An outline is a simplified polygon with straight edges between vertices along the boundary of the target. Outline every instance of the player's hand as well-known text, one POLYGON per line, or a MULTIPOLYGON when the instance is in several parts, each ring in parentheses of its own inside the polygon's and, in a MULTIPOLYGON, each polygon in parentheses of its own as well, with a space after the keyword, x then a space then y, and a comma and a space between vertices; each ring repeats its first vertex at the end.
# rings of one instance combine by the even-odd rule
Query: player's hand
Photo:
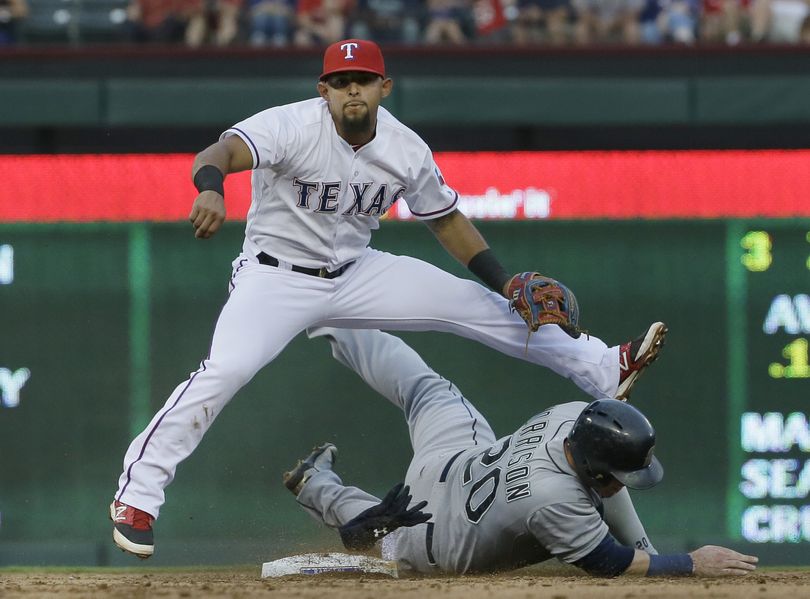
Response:
POLYGON ((432 514, 420 511, 427 505, 427 501, 422 501, 409 508, 408 507, 412 497, 409 492, 409 487, 400 483, 391 489, 382 501, 378 504, 369 508, 338 529, 344 545, 347 549, 363 551, 371 548, 380 539, 400 527, 409 527, 426 522, 431 518, 432 514))
POLYGON ((708 545, 694 551, 690 554, 693 560, 694 566, 693 574, 697 576, 727 576, 744 575, 756 569, 758 557, 742 554, 724 547, 708 545))
POLYGON ((195 230, 195 238, 208 238, 212 236, 217 232, 224 221, 226 214, 224 200, 223 196, 215 191, 207 190, 200 193, 195 200, 190 214, 189 219, 195 230))

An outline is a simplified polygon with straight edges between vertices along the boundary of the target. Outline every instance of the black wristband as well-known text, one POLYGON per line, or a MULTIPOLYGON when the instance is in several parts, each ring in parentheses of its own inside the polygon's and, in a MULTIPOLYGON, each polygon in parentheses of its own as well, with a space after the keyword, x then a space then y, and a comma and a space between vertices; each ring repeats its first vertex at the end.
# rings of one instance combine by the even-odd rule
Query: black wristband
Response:
POLYGON ((212 165, 204 165, 194 174, 193 182, 197 190, 201 193, 208 190, 215 191, 224 197, 224 175, 218 168, 212 165))
POLYGON ((652 576, 691 575, 694 570, 694 566, 692 558, 687 552, 683 554, 659 555, 650 555, 650 562, 646 576, 652 576))
POLYGON ((469 262, 467 266, 469 270, 488 286, 499 294, 503 294, 503 288, 506 283, 511 277, 496 258, 493 251, 488 248, 475 255, 469 262))

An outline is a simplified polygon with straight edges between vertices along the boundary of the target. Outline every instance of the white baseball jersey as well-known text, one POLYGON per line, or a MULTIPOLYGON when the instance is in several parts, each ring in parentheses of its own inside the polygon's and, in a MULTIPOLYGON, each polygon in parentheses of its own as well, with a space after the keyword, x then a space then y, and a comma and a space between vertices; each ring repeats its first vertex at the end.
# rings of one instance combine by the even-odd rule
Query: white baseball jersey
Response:
POLYGON ((457 207, 458 194, 446 185, 425 142, 383 108, 379 108, 375 138, 356 150, 338 134, 326 103, 321 97, 266 110, 248 118, 225 131, 221 136, 239 135, 253 154, 252 201, 247 220, 244 254, 254 256, 262 251, 286 262, 312 268, 327 267, 330 271, 357 259, 369 242, 372 230, 377 229, 379 218, 401 197, 417 219, 433 219, 447 214, 457 207))

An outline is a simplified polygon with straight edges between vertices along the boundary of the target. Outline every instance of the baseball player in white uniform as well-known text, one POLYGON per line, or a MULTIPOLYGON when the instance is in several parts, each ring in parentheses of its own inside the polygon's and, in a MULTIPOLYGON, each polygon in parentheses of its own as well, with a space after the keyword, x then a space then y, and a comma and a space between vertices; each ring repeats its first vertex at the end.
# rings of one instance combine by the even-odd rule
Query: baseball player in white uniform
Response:
POLYGON ((454 385, 430 369, 418 355, 400 339, 379 331, 317 328, 309 336, 329 339, 334 357, 405 413, 414 453, 405 478, 406 488, 396 487, 383 502, 360 489, 344 485, 332 468, 338 450, 326 443, 284 476, 285 484, 297 497, 297 502, 317 520, 337 529, 349 549, 368 549, 382 536, 384 557, 397 560, 402 568, 423 572, 469 573, 515 569, 556 557, 596 575, 613 576, 626 573, 648 575, 742 575, 754 570, 757 559, 722 547, 706 546, 688 554, 658 555, 636 513, 626 487, 646 489, 660 482, 664 470, 653 454, 656 433, 645 417, 631 405, 611 399, 555 405, 535 415, 510 435, 498 439, 484 417, 454 385), (417 503, 408 508, 409 491, 417 503))
POLYGON ((174 477, 177 465, 193 452, 212 423, 235 393, 305 328, 318 325, 361 328, 444 331, 476 340, 507 354, 542 365, 567 378, 595 398, 626 398, 639 374, 656 357, 667 327, 656 322, 635 341, 610 347, 592 335, 571 336, 557 326, 543 326, 526 341, 526 326, 503 295, 528 273, 509 277, 473 224, 457 208, 458 194, 445 183, 426 143, 378 104, 392 89, 379 47, 366 40, 347 40, 327 47, 317 98, 265 110, 227 129, 217 142, 196 155, 192 176, 199 192, 189 216, 198 239, 215 234, 225 218, 223 179, 229 173, 252 169, 252 197, 241 254, 234 260, 228 299, 218 319, 209 352, 196 371, 174 391, 143 432, 133 440, 124 458, 124 467, 110 511, 114 541, 122 549, 145 558, 155 551, 152 526, 164 501, 164 490, 174 477), (456 277, 425 262, 372 249, 367 245, 380 217, 399 199, 406 201, 413 215, 427 224, 446 250, 495 291, 471 280, 456 277), (187 427, 189 421, 199 421, 200 427, 187 427))

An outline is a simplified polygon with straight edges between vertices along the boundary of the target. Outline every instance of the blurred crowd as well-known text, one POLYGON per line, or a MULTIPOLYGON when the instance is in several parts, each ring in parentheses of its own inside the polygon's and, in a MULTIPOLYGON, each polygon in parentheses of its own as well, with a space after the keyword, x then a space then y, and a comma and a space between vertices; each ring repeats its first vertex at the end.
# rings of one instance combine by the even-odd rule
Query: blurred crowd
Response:
POLYGON ((110 27, 115 29, 115 41, 138 43, 177 43, 193 47, 241 45, 284 47, 322 46, 347 37, 370 38, 384 44, 426 45, 507 44, 517 45, 542 44, 561 46, 620 43, 625 45, 696 44, 810 43, 810 0, 123 0, 21 0, 0 0, 0 46, 26 41, 26 21, 46 5, 56 21, 70 21, 73 4, 100 7, 99 14, 109 14, 110 27))

